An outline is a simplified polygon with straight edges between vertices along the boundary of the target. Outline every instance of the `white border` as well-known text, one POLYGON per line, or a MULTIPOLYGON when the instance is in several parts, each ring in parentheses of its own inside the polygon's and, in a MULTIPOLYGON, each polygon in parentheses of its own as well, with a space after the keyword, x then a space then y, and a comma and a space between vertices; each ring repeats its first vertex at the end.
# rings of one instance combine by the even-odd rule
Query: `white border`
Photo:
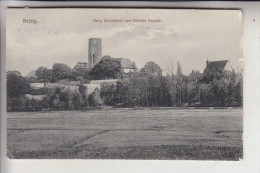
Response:
POLYGON ((241 172, 260 173, 260 136, 259 138, 260 130, 260 91, 259 93, 260 83, 260 2, 171 2, 96 2, 31 2, 11 1, 9 2, 1 2, 1 76, 1 152, 1 172, 6 173, 42 173, 61 172, 65 173, 90 172, 122 172, 126 173, 139 172, 172 172, 176 173, 181 172, 189 172, 194 173, 198 172, 235 173, 241 172), (134 7, 157 8, 223 8, 241 9, 243 13, 244 28, 244 40, 243 44, 244 52, 244 137, 244 157, 242 161, 180 161, 176 160, 168 161, 122 160, 12 160, 6 159, 6 122, 5 113, 6 109, 5 100, 5 56, 5 8, 10 7, 25 7, 23 6, 38 7, 116 7, 126 7, 130 8, 134 7))

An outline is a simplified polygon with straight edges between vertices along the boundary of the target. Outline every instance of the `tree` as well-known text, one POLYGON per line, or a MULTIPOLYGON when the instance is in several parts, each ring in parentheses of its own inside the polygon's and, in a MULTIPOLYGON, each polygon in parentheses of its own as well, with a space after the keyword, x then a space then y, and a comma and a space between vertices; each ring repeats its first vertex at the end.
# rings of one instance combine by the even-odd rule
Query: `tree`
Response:
POLYGON ((30 78, 26 78, 27 82, 32 83, 38 83, 42 81, 40 80, 36 77, 28 77, 30 78))
POLYGON ((182 72, 182 68, 180 64, 179 63, 178 61, 177 65, 176 86, 176 102, 177 106, 181 106, 184 102, 184 76, 182 72))
POLYGON ((166 76, 167 80, 167 88, 169 89, 167 89, 170 95, 171 105, 171 106, 175 106, 176 104, 176 95, 177 91, 176 86, 176 77, 173 73, 171 74, 173 75, 169 76, 170 75, 166 76))
POLYGON ((116 96, 118 93, 116 92, 116 88, 113 84, 112 86, 105 86, 101 87, 100 94, 101 98, 105 101, 104 102, 105 105, 114 106, 116 105, 116 99, 115 101, 116 96))
POLYGON ((201 75, 199 71, 191 70, 193 71, 189 74, 188 79, 187 87, 188 95, 188 104, 191 105, 198 105, 196 104, 200 103, 200 89, 199 91, 200 81, 199 83, 201 76, 201 75))
POLYGON ((182 69, 182 68, 179 62, 177 64, 177 76, 183 76, 182 69))
POLYGON ((21 95, 21 96, 13 98, 8 98, 7 101, 7 111, 23 111, 25 109, 26 103, 25 104, 26 100, 25 97, 21 95))
POLYGON ((102 58, 100 62, 93 67, 90 73, 93 79, 97 80, 104 79, 115 79, 122 75, 122 68, 121 64, 117 59, 107 56, 103 58, 102 58))
POLYGON ((201 105, 206 106, 212 106, 212 100, 210 100, 214 97, 211 91, 211 87, 210 84, 202 83, 201 83, 199 87, 199 99, 201 103, 201 105))
POLYGON ((102 104, 103 104, 103 103, 100 97, 100 91, 97 87, 92 94, 91 93, 88 99, 90 105, 93 106, 98 106, 102 104))
POLYGON ((35 73, 38 79, 42 82, 55 82, 56 80, 56 79, 55 75, 54 75, 52 70, 50 69, 45 68, 47 67, 39 67, 36 71, 35 73))
POLYGON ((242 79, 240 79, 237 84, 235 90, 235 100, 237 104, 236 106, 242 106, 243 104, 243 83, 242 79))
POLYGON ((72 91, 71 93, 71 91, 67 89, 68 90, 62 91, 59 95, 59 100, 64 103, 64 107, 66 110, 70 110, 75 108, 73 102, 73 98, 74 96, 72 91))
POLYGON ((7 73, 7 96, 10 98, 14 98, 27 93, 30 87, 29 84, 24 77, 15 73, 7 73))
POLYGON ((162 68, 161 70, 160 66, 153 62, 149 62, 145 64, 144 68, 143 68, 139 71, 144 74, 149 76, 153 76, 162 75, 162 68))
POLYGON ((77 109, 87 106, 89 106, 88 103, 87 98, 85 101, 85 99, 82 95, 82 94, 78 92, 74 92, 73 100, 74 108, 77 109))
POLYGON ((58 80, 67 79, 71 79, 72 75, 72 69, 68 66, 65 64, 60 63, 56 63, 52 66, 52 70, 54 75, 57 79, 58 80))
MULTIPOLYGON (((162 70, 158 65, 153 62, 148 62, 143 69, 139 72, 131 72, 126 75, 126 77, 122 78, 118 83, 116 87, 116 99, 117 104, 124 107, 147 106, 171 106, 171 100, 170 102, 171 97, 170 93, 168 89, 167 78, 162 75, 162 70)), ((110 93, 107 91, 102 93, 102 96, 107 93, 110 93)), ((115 94, 110 94, 113 95, 115 94)))
POLYGON ((87 83, 90 79, 90 74, 89 76, 90 70, 91 69, 85 68, 74 68, 72 71, 72 79, 75 80, 80 81, 82 83, 87 83))

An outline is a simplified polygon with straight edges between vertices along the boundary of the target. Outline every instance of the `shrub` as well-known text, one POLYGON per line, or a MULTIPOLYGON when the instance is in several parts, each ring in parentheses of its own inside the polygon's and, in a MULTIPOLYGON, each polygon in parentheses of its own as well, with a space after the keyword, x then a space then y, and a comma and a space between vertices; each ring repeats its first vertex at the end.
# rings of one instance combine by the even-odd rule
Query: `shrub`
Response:
POLYGON ((88 99, 89 103, 90 106, 94 106, 95 107, 103 104, 103 103, 100 97, 100 91, 97 87, 94 92, 90 95, 88 99))

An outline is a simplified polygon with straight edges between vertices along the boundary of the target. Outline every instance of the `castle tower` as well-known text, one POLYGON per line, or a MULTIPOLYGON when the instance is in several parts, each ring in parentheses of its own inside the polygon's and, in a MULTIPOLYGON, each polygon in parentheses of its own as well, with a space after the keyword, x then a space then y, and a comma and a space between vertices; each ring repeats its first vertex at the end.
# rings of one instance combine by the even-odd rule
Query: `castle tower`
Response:
POLYGON ((93 68, 95 64, 96 64, 101 60, 102 56, 102 39, 100 38, 91 38, 89 39, 88 54, 88 64, 90 68, 93 68))

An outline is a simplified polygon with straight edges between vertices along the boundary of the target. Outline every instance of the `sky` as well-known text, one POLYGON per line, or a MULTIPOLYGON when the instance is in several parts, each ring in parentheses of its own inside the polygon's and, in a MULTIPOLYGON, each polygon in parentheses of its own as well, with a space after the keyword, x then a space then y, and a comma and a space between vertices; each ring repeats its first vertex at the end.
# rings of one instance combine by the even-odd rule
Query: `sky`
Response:
POLYGON ((242 12, 239 10, 204 10, 182 9, 89 9, 85 8, 65 9, 39 9, 8 9, 6 19, 6 67, 7 71, 12 70, 18 71, 25 75, 41 66, 51 68, 54 63, 64 63, 73 68, 77 62, 88 62, 88 38, 102 38, 102 54, 117 58, 128 58, 136 63, 138 69, 141 69, 147 62, 152 61, 159 65, 162 69, 164 74, 173 72, 176 73, 177 66, 177 62, 181 63, 183 73, 187 75, 194 69, 203 72, 207 61, 229 60, 236 72, 240 71, 243 67, 242 37, 243 33, 242 26, 242 12), (36 19, 36 23, 30 22, 24 23, 24 19, 32 21, 36 19), (113 22, 113 19, 120 20, 121 18, 123 22, 113 22), (134 22, 134 19, 141 20, 147 22, 134 22), (149 19, 158 21, 149 23, 149 19), (131 19, 131 23, 125 21, 131 19), (105 19, 111 22, 104 22, 105 19), (101 20, 102 22, 93 22, 101 20))

